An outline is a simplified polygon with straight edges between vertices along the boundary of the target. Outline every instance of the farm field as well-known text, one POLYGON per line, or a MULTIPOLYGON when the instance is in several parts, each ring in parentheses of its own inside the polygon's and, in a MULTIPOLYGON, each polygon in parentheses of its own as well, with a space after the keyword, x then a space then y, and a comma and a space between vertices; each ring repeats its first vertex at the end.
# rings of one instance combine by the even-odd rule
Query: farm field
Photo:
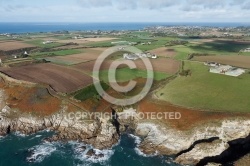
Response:
POLYGON ((245 68, 250 68, 250 56, 195 56, 192 60, 204 62, 215 62, 223 64, 226 64, 238 67, 245 68))
POLYGON ((44 63, 42 64, 37 64, 18 67, 8 68, 0 68, 0 71, 4 73, 13 78, 26 81, 38 83, 46 84, 50 85, 53 89, 57 91, 57 92, 70 93, 86 86, 92 84, 92 77, 78 71, 77 71, 64 67, 48 63, 44 63))
POLYGON ((44 58, 47 60, 57 64, 69 65, 73 65, 85 62, 94 60, 98 58, 98 57, 102 52, 102 48, 98 49, 100 50, 96 49, 88 48, 89 49, 77 50, 75 51, 82 51, 82 53, 79 53, 63 56, 50 57, 44 58))
MULTIPOLYGON (((174 74, 178 72, 180 67, 180 62, 177 61, 172 59, 164 58, 159 58, 157 59, 151 59, 150 61, 155 72, 161 72, 170 74, 174 74)), ((88 71, 92 71, 95 63, 95 61, 91 61, 83 63, 74 66, 75 68, 88 71)), ((137 69, 144 70, 146 70, 146 66, 144 64, 142 60, 139 59, 132 62, 136 63, 135 64, 137 69)), ((113 61, 111 60, 105 60, 101 67, 101 70, 108 70, 110 66, 113 61)), ((130 60, 127 60, 121 59, 117 62, 121 61, 123 63, 130 62, 130 60)), ((117 66, 120 68, 126 67, 128 65, 119 65, 121 66, 117 66)))
POLYGON ((29 44, 19 41, 11 41, 7 42, 0 42, 0 50, 4 51, 8 51, 21 49, 30 48, 34 48, 35 46, 31 44, 29 44))
POLYGON ((176 51, 174 49, 163 47, 155 49, 152 50, 149 50, 150 53, 155 54, 160 57, 164 57, 173 58, 176 56, 176 51))
POLYGON ((69 49, 71 50, 61 50, 57 51, 41 52, 32 54, 31 56, 36 57, 52 56, 60 56, 69 55, 81 53, 82 51, 74 49, 69 49))
POLYGON ((248 73, 242 75, 238 77, 233 77, 222 75, 213 74, 208 72, 209 68, 201 63, 189 61, 186 61, 185 64, 184 69, 190 69, 192 73, 191 76, 180 76, 168 84, 164 87, 155 92, 159 99, 167 101, 176 105, 186 107, 190 107, 195 109, 208 110, 222 111, 241 112, 250 112, 250 102, 247 100, 250 96, 250 89, 249 85, 250 79, 250 74, 248 73))
MULTIPOLYGON (((116 81, 119 82, 124 82, 136 79, 137 78, 147 78, 147 71, 145 70, 134 69, 126 68, 121 68, 116 70, 116 81)), ((171 75, 166 73, 160 72, 154 72, 154 80, 159 81, 166 78, 170 76, 171 75)), ((103 69, 100 73, 100 79, 105 82, 109 82, 108 73, 110 71, 104 70, 103 69)), ((112 73, 112 70, 111 71, 112 73)))
POLYGON ((100 42, 109 41, 117 39, 118 38, 109 38, 103 37, 101 38, 91 38, 75 39, 71 39, 59 40, 55 40, 59 43, 72 43, 83 44, 93 42, 100 42))
MULTIPOLYGON (((170 74, 174 74, 178 72, 180 67, 180 62, 173 59, 165 58, 160 58, 156 59, 150 59, 151 63, 153 67, 153 70, 157 72, 165 72, 170 74)), ((146 67, 142 61, 143 60, 136 60, 135 63, 138 69, 140 69, 145 70, 146 68, 146 67)))
POLYGON ((46 48, 51 48, 58 47, 64 45, 64 43, 60 43, 56 42, 48 44, 45 44, 41 43, 47 40, 45 40, 38 39, 34 40, 29 40, 25 41, 25 43, 37 46, 37 47, 46 48))
MULTIPOLYGON (((96 62, 97 61, 93 60, 91 61, 90 61, 79 64, 72 66, 72 67, 77 69, 80 70, 90 72, 92 72, 94 68, 94 66, 96 62)), ((108 70, 113 61, 111 60, 105 60, 102 64, 100 68, 100 70, 108 70)), ((122 68, 127 66, 125 65, 122 65, 118 66, 118 68, 122 68)))
POLYGON ((185 60, 187 59, 189 54, 196 53, 204 54, 217 55, 225 55, 229 56, 238 55, 248 55, 250 54, 246 53, 239 52, 243 49, 250 47, 250 42, 248 41, 242 42, 242 41, 222 40, 215 40, 209 39, 203 40, 205 39, 199 39, 201 40, 189 41, 191 42, 185 45, 180 45, 168 46, 169 49, 172 50, 171 49, 175 50, 176 54, 174 58, 178 60, 185 60))

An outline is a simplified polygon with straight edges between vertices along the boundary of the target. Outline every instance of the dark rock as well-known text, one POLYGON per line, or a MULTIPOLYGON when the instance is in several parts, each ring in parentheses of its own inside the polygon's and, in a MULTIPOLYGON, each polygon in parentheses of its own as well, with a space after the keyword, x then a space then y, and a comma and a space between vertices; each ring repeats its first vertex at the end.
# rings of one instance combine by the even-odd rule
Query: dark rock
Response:
POLYGON ((85 154, 88 156, 95 156, 95 151, 92 149, 91 149, 85 154))

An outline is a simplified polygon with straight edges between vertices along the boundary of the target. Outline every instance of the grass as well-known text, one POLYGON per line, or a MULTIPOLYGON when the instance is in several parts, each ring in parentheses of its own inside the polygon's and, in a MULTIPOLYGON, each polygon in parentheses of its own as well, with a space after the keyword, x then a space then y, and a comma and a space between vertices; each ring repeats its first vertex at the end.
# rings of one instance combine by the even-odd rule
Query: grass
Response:
POLYGON ((240 52, 240 54, 238 55, 250 56, 250 52, 240 52))
POLYGON ((68 66, 76 64, 76 62, 74 61, 64 60, 52 57, 47 57, 43 58, 37 58, 38 60, 43 59, 47 60, 45 61, 50 61, 52 63, 60 65, 64 65, 68 66))
POLYGON ((153 42, 149 45, 137 45, 136 47, 141 50, 143 51, 147 51, 158 48, 163 47, 165 47, 165 45, 168 41, 173 40, 175 39, 171 37, 165 37, 163 38, 155 38, 154 41, 150 41, 153 42))
POLYGON ((238 77, 233 77, 222 75, 217 74, 209 73, 209 68, 201 63, 196 62, 186 61, 185 64, 184 69, 189 69, 193 72, 191 76, 183 77, 180 76, 168 84, 157 92, 156 94, 159 98, 180 106, 196 108, 196 109, 213 110, 219 111, 242 112, 250 112, 250 103, 248 100, 250 97, 250 88, 249 84, 250 80, 250 75, 248 72, 238 77))
POLYGON ((74 49, 70 49, 72 50, 61 50, 57 51, 43 52, 36 53, 32 54, 32 56, 37 57, 52 56, 60 56, 69 55, 81 53, 82 51, 74 49))
POLYGON ((111 47, 115 45, 111 44, 112 41, 103 41, 101 42, 93 42, 86 44, 87 46, 96 47, 111 47))
MULTIPOLYGON (((199 43, 197 44, 192 43, 185 45, 179 45, 168 47, 174 49, 177 53, 175 59, 180 60, 185 60, 188 58, 188 54, 195 53, 209 54, 220 55, 228 55, 226 56, 234 55, 238 55, 240 50, 243 49, 248 48, 249 44, 235 43, 231 41, 214 41, 212 42, 199 43)), ((250 55, 249 53, 239 53, 245 55, 250 55)))
POLYGON ((30 44, 43 48, 51 48, 58 47, 63 45, 65 44, 59 43, 55 43, 45 44, 41 43, 45 40, 33 40, 29 41, 26 41, 26 43, 30 44))
MULTIPOLYGON (((147 78, 147 71, 145 70, 134 69, 126 68, 116 69, 116 81, 119 82, 124 82, 138 78, 147 78)), ((164 79, 170 76, 171 75, 166 73, 160 72, 154 72, 154 80, 159 81, 164 79)), ((100 71, 100 79, 105 82, 108 83, 109 81, 108 77, 109 73, 109 71, 107 70, 102 70, 104 71, 100 71)), ((112 73, 112 70, 111 71, 112 73)))
MULTIPOLYGON (((83 101, 90 98, 95 97, 98 99, 99 96, 94 85, 91 85, 78 91, 73 94, 75 99, 83 101)), ((108 85, 102 82, 101 81, 101 85, 104 90, 106 90, 110 87, 108 85)))

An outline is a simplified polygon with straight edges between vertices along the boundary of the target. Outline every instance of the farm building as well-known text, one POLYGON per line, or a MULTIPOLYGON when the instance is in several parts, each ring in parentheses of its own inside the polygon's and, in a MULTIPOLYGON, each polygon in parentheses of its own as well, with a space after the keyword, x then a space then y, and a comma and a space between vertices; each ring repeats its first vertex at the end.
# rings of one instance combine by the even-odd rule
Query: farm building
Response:
POLYGON ((125 53, 124 55, 123 53, 123 58, 129 60, 135 60, 141 58, 148 58, 157 59, 157 55, 149 53, 141 53, 131 54, 125 53))
POLYGON ((125 53, 124 55, 123 53, 123 58, 129 60, 137 60, 139 57, 135 54, 131 54, 125 53))
POLYGON ((247 52, 250 52, 250 48, 247 48, 243 51, 247 52))
POLYGON ((220 66, 211 67, 210 70, 211 73, 222 74, 226 75, 231 76, 237 77, 243 74, 244 72, 245 74, 245 70, 240 68, 234 67, 227 65, 218 65, 220 66))
POLYGON ((215 62, 206 62, 203 64, 207 66, 214 67, 221 65, 215 62))
POLYGON ((45 41, 41 43, 45 44, 50 44, 54 42, 52 41, 45 41))

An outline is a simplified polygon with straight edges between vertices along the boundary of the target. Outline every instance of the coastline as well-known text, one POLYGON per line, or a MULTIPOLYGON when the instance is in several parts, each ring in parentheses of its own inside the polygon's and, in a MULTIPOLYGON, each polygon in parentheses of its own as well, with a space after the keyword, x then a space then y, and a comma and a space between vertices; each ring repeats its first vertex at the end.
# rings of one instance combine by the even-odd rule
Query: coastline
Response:
MULTIPOLYGON (((217 123, 212 123, 194 128, 190 131, 179 131, 164 124, 157 123, 150 121, 142 121, 138 119, 135 109, 131 108, 118 113, 121 133, 125 133, 129 130, 134 130, 134 135, 129 135, 134 138, 137 145, 135 151, 140 155, 145 157, 150 156, 164 155, 171 156, 175 156, 174 162, 184 165, 199 165, 205 158, 210 157, 219 156, 230 147, 230 142, 240 139, 244 142, 245 138, 249 137, 250 131, 250 120, 243 119, 230 119, 221 121, 217 123), (123 114, 127 112, 135 111, 134 112, 133 116, 124 118, 123 114), (212 141, 208 142, 208 140, 212 138, 217 138, 212 141), (188 152, 184 151, 192 147, 188 152)), ((89 124, 80 123, 73 121, 66 121, 62 119, 64 115, 62 113, 40 119, 36 117, 28 116, 20 117, 13 120, 6 118, 2 118, 0 127, 2 136, 15 132, 27 135, 33 134, 43 130, 50 130, 56 132, 53 136, 44 139, 45 143, 51 143, 60 141, 64 142, 73 141, 77 141, 86 145, 81 146, 82 150, 86 150, 87 145, 91 145, 93 149, 90 149, 86 152, 90 157, 96 159, 101 158, 106 154, 100 153, 104 150, 110 149, 119 142, 120 138, 113 124, 109 123, 109 119, 101 119, 89 124)), ((54 151, 53 147, 50 151, 54 151)), ((29 161, 33 161, 31 157, 29 161)), ((12 111, 4 113, 10 113, 12 111)))

